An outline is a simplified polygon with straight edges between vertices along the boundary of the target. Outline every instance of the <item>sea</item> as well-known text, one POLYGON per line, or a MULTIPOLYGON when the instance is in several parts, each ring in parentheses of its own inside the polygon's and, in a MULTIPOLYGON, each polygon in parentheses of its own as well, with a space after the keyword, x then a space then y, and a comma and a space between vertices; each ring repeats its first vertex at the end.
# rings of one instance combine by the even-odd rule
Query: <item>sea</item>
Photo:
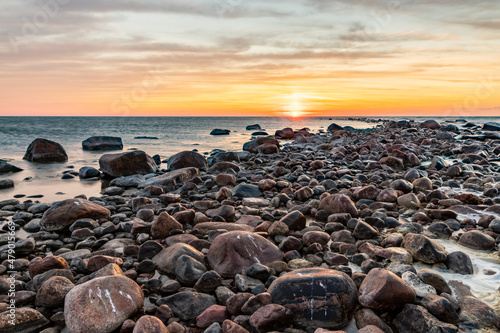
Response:
MULTIPOLYGON (((367 129, 382 125, 387 118, 355 118, 321 117, 291 118, 283 117, 0 117, 0 158, 25 170, 18 173, 0 175, 0 179, 14 179, 15 188, 0 190, 0 200, 9 199, 15 196, 21 197, 37 196, 40 201, 51 202, 68 198, 83 194, 89 197, 99 195, 103 184, 99 181, 81 180, 77 177, 73 179, 60 179, 64 173, 70 171, 77 171, 84 166, 99 167, 98 161, 101 155, 108 152, 83 151, 81 142, 92 136, 121 136, 124 146, 123 151, 142 150, 152 156, 158 154, 163 159, 183 150, 196 150, 204 155, 216 149, 231 151, 241 151, 244 143, 251 140, 253 131, 246 131, 246 125, 259 124, 266 133, 273 134, 277 130, 289 127, 296 129, 308 128, 313 133, 326 130, 330 124, 334 122, 341 126, 350 126, 356 129, 367 129), (33 163, 23 160, 27 147, 35 138, 43 138, 55 141, 61 144, 68 154, 68 161, 64 163, 44 164, 33 163), (215 128, 231 130, 230 135, 218 136, 209 135, 215 128), (140 139, 136 137, 153 137, 157 139, 140 139)), ((500 117, 474 117, 466 120, 475 123, 499 121, 500 117)), ((423 117, 398 117, 389 119, 397 120, 406 119, 420 122, 429 118, 423 117)), ((455 122, 460 119, 456 117, 432 117, 441 122, 455 122)))

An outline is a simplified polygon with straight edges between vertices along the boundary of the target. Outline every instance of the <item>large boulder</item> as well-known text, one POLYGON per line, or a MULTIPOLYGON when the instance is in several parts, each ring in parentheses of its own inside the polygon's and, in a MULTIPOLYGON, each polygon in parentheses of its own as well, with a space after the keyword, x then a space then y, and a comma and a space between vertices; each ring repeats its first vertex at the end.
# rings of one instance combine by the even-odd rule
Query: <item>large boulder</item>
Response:
POLYGON ((66 152, 62 146, 59 143, 45 139, 37 138, 29 145, 23 159, 33 162, 44 163, 60 162, 64 162, 68 160, 68 157, 66 152))
POLYGON ((416 294, 413 288, 395 274, 387 270, 379 268, 373 268, 364 279, 359 288, 359 301, 362 306, 383 312, 393 310, 399 308, 408 303, 413 303, 416 299, 416 294))
POLYGON ((23 169, 17 167, 11 164, 4 161, 0 160, 0 173, 11 173, 23 171, 23 169))
POLYGON ((319 208, 327 211, 332 214, 341 213, 348 213, 352 215, 350 216, 356 217, 359 215, 358 211, 355 205, 351 199, 347 196, 342 194, 332 194, 322 199, 320 203, 319 208))
POLYGON ((61 231, 67 228, 77 220, 85 218, 97 219, 102 218, 106 218, 111 215, 109 210, 93 202, 81 199, 67 199, 67 200, 56 202, 44 213, 40 221, 40 226, 47 231, 61 231))
POLYGON ((190 167, 194 167, 200 169, 206 169, 208 166, 207 161, 204 156, 196 152, 192 151, 183 151, 171 156, 167 161, 169 171, 170 170, 175 170, 190 167))
POLYGON ((82 146, 84 150, 119 150, 123 149, 123 145, 121 137, 101 136, 94 136, 87 139, 82 142, 82 146))
POLYGON ((64 315, 66 326, 71 333, 104 332, 112 332, 121 326, 124 321, 139 310, 142 306, 144 301, 142 291, 137 283, 126 277, 117 275, 96 278, 76 286, 68 292, 65 299, 64 310, 64 315))
POLYGON ((40 312, 32 308, 22 307, 14 310, 15 312, 14 318, 12 318, 11 310, 7 310, 1 313, 0 314, 0 332, 5 333, 37 333, 41 332, 44 328, 50 324, 49 320, 43 316, 40 312))
POLYGON ((459 244, 466 247, 478 250, 490 250, 494 248, 496 242, 494 238, 478 230, 470 230, 461 235, 459 240, 459 244))
POLYGON ((242 231, 232 231, 217 236, 210 246, 207 257, 210 265, 219 274, 224 277, 233 277, 237 274, 256 263, 266 265, 278 260, 282 259, 283 253, 278 247, 268 240, 261 236, 250 232, 242 231))
POLYGON ((99 159, 99 163, 101 171, 108 176, 116 178, 117 177, 127 176, 137 174, 144 174, 155 173, 158 168, 153 159, 143 151, 138 150, 129 152, 114 154, 105 154, 99 159))
POLYGON ((445 262, 447 258, 447 254, 444 246, 431 239, 426 236, 420 234, 408 233, 405 237, 403 246, 407 251, 411 253, 414 259, 425 263, 432 264, 445 262))
POLYGON ((488 131, 500 131, 500 123, 494 122, 488 122, 483 125, 483 130, 488 131))
POLYGON ((260 145, 268 144, 273 145, 277 147, 277 150, 279 150, 279 142, 276 138, 272 137, 261 137, 246 143, 242 146, 244 151, 248 151, 252 153, 258 153, 258 149, 260 145))
POLYGON ((268 290, 272 297, 273 303, 279 304, 292 311, 295 321, 298 326, 313 328, 319 327, 323 328, 336 329, 344 327, 350 320, 357 301, 357 295, 356 286, 352 279, 346 274, 339 271, 321 268, 304 268, 282 275, 272 283, 268 290))

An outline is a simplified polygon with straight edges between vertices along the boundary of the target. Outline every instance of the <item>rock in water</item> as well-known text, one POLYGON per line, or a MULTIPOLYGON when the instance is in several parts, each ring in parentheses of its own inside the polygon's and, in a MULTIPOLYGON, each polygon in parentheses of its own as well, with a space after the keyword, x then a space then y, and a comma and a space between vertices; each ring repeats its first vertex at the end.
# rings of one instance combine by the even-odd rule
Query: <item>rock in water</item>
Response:
POLYGON ((117 177, 127 176, 137 174, 144 174, 155 173, 157 170, 157 165, 151 157, 144 152, 137 150, 139 151, 134 151, 116 154, 105 154, 99 159, 99 163, 101 171, 108 176, 116 178, 117 177))
POLYGON ((445 262, 447 258, 447 254, 445 249, 442 245, 431 239, 423 235, 410 233, 405 236, 404 241, 404 248, 410 252, 415 260, 430 264, 445 262))
POLYGON ((488 122, 483 125, 483 130, 488 131, 500 131, 500 123, 494 122, 488 122))
POLYGON ((66 229, 78 219, 89 218, 94 219, 105 218, 111 215, 108 209, 89 201, 81 199, 67 199, 67 200, 56 202, 44 213, 40 222, 40 226, 47 231, 60 231, 66 229))
POLYGON ((79 177, 83 179, 93 178, 95 177, 99 177, 100 173, 100 171, 92 167, 81 167, 79 171, 79 177))
POLYGON ((258 124, 254 124, 252 125, 248 125, 246 126, 246 130, 260 130, 262 129, 260 125, 258 124))
POLYGON ((282 276, 275 280, 271 285, 268 290, 272 297, 273 303, 279 304, 292 311, 295 323, 303 327, 338 329, 343 327, 349 322, 352 317, 352 312, 357 302, 357 295, 356 286, 352 279, 346 274, 339 271, 321 268, 306 268, 293 271, 282 276))
POLYGON ((123 324, 122 323, 141 308, 143 304, 143 297, 141 288, 132 280, 123 276, 107 276, 105 277, 95 278, 89 281, 74 287, 66 296, 64 308, 65 323, 69 331, 73 333, 102 332, 112 332, 123 324))
POLYGON ((50 322, 38 311, 34 309, 28 308, 22 307, 24 308, 16 308, 15 313, 14 326, 10 322, 12 319, 10 315, 10 311, 5 311, 0 314, 0 332, 5 333, 36 333, 41 332, 43 328, 47 326, 50 322))
POLYGON ((337 123, 333 123, 329 125, 327 129, 328 132, 338 131, 339 130, 343 130, 343 127, 339 125, 335 124, 337 123))
POLYGON ((356 217, 359 215, 358 211, 355 205, 349 197, 345 195, 341 194, 333 194, 328 196, 321 200, 319 207, 319 209, 323 209, 327 211, 332 214, 339 213, 348 213, 352 215, 350 216, 356 217))
POLYGON ((87 139, 82 142, 82 146, 84 150, 119 150, 123 149, 123 145, 121 137, 101 136, 94 136, 87 139))
POLYGON ((175 170, 190 167, 194 167, 200 169, 206 169, 208 166, 207 161, 204 156, 196 152, 192 151, 184 151, 176 154, 172 156, 167 160, 168 168, 170 170, 175 170))
POLYGON ((271 242, 263 237, 250 232, 240 231, 232 231, 217 236, 210 246, 208 253, 208 261, 211 267, 223 277, 234 277, 234 275, 239 273, 256 263, 260 263, 266 265, 278 260, 282 260, 282 251, 271 242))
POLYGON ((424 307, 412 304, 407 304, 399 315, 394 319, 393 324, 397 331, 397 332, 414 333, 454 333, 458 332, 458 328, 454 325, 443 322, 439 320, 429 313, 424 307))
POLYGON ((0 180, 0 190, 14 187, 14 181, 11 179, 2 179, 4 180, 0 180))
POLYGON ((59 143, 45 139, 37 138, 29 145, 23 159, 33 162, 44 163, 60 162, 64 162, 68 160, 68 157, 66 152, 62 146, 59 143))
POLYGON ((0 173, 19 172, 24 170, 9 163, 0 160, 0 173))
POLYGON ((405 304, 414 302, 416 298, 416 294, 413 288, 395 274, 387 270, 379 268, 373 268, 367 275, 360 286, 359 291, 359 301, 362 306, 383 312, 396 309, 401 307, 405 304))
POLYGON ((215 129, 211 131, 210 135, 215 135, 213 136, 222 135, 229 135, 231 131, 226 129, 215 129))

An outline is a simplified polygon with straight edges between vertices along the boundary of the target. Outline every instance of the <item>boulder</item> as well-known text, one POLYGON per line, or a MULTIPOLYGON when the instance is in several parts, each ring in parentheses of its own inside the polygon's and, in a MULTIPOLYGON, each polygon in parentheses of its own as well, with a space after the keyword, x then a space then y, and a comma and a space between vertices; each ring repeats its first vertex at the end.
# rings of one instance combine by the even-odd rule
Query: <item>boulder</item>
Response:
POLYGON ((83 141, 82 144, 83 150, 119 150, 123 149, 123 145, 121 137, 101 136, 93 136, 83 141))
POLYGON ((155 316, 146 315, 141 317, 137 321, 135 325, 132 333, 169 333, 169 331, 163 322, 159 318, 155 316))
POLYGON ((229 135, 231 131, 226 129, 213 129, 210 134, 211 135, 217 136, 222 135, 229 135))
POLYGON ((278 138, 285 139, 293 139, 295 136, 295 134, 292 128, 285 128, 281 130, 277 130, 274 135, 278 138))
POLYGON ((483 123, 483 130, 488 131, 500 131, 500 123, 494 122, 483 123))
POLYGON ((17 167, 11 164, 4 161, 0 160, 0 173, 13 173, 23 171, 23 169, 17 167))
POLYGON ((447 254, 445 249, 442 245, 431 239, 425 236, 420 234, 408 233, 405 237, 403 243, 404 243, 403 247, 411 253, 414 259, 425 263, 432 264, 438 263, 445 262, 447 258, 447 254))
POLYGON ((349 197, 345 195, 341 194, 332 194, 322 199, 319 206, 319 209, 323 209, 332 214, 341 213, 348 213, 354 217, 358 217, 359 215, 358 211, 355 205, 349 197))
POLYGON ((302 230, 306 225, 306 220, 305 216, 299 211, 297 210, 289 213, 282 217, 279 222, 283 223, 287 226, 289 230, 302 230))
POLYGON ((268 290, 272 297, 273 303, 279 304, 292 311, 295 323, 300 327, 337 329, 343 327, 351 320, 353 311, 357 302, 357 295, 356 286, 351 278, 346 274, 342 272, 334 270, 321 268, 306 268, 287 273, 281 276, 272 283, 268 290))
POLYGON ((97 219, 109 217, 111 213, 108 209, 90 201, 79 199, 69 199, 53 203, 51 207, 44 213, 40 221, 40 226, 47 231, 61 231, 69 227, 77 220, 85 218, 97 219))
POLYGON ((138 150, 134 151, 116 154, 105 154, 99 159, 99 163, 101 171, 108 176, 116 178, 117 177, 127 176, 137 174, 144 174, 155 173, 158 168, 153 159, 143 151, 138 150))
POLYGON ((192 167, 185 168, 179 169, 164 173, 164 174, 159 176, 153 177, 140 183, 139 187, 147 187, 152 185, 157 186, 163 187, 170 191, 174 191, 177 184, 181 184, 199 175, 199 169, 192 167))
POLYGON ((393 321, 393 326, 396 328, 397 332, 414 333, 454 333, 458 332, 458 327, 441 321, 436 318, 423 307, 418 305, 411 304, 407 304, 393 321))
POLYGON ((233 191, 233 195, 238 198, 253 198, 262 196, 262 193, 258 186, 249 184, 241 184, 234 188, 233 191))
POLYGON ((273 331, 277 330, 281 331, 285 329, 292 323, 294 315, 291 310, 280 305, 276 304, 269 304, 262 307, 252 314, 250 318, 250 325, 254 328, 259 332, 273 331))
POLYGON ((434 120, 425 120, 421 125, 422 128, 433 129, 440 129, 441 127, 439 123, 434 120))
POLYGON ((276 146, 279 150, 279 142, 276 138, 272 137, 260 137, 256 139, 246 143, 242 146, 244 151, 248 151, 252 153, 257 153, 258 151, 259 146, 263 145, 264 144, 270 144, 276 146))
POLYGON ((476 230, 471 230, 466 232, 461 236, 459 240, 459 244, 466 247, 478 250, 490 250, 494 248, 496 242, 494 238, 480 231, 476 230))
POLYGON ((37 291, 35 304, 39 306, 51 308, 62 307, 64 303, 64 300, 67 294, 75 285, 67 278, 62 276, 53 276, 42 283, 41 287, 37 291))
POLYGON ((171 309, 175 316, 182 320, 187 321, 194 319, 201 314, 208 308, 213 305, 217 304, 216 297, 202 293, 187 291, 179 292, 173 295, 161 299, 157 301, 157 305, 167 305, 171 309))
POLYGON ((204 255, 193 247, 187 244, 181 243, 176 243, 164 249, 159 253, 155 255, 152 260, 156 265, 159 272, 163 274, 175 274, 176 264, 177 261, 181 256, 186 255, 196 260, 201 263, 204 263, 204 255))
POLYGON ((100 171, 92 167, 81 167, 79 171, 79 176, 81 179, 85 179, 99 177, 100 175, 100 171))
POLYGON ((14 187, 14 181, 11 179, 4 179, 0 180, 0 190, 14 187))
POLYGON ((413 303, 416 299, 416 294, 413 288, 395 274, 387 270, 379 268, 373 268, 365 277, 359 289, 359 301, 362 306, 383 312, 397 309, 408 303, 413 303))
POLYGON ((256 263, 260 263, 266 265, 278 260, 281 260, 283 255, 281 251, 278 247, 268 240, 261 236, 250 232, 240 231, 232 231, 217 236, 210 246, 207 257, 210 265, 217 273, 224 277, 232 277, 256 263))
POLYGON ((204 170, 208 167, 207 161, 204 156, 196 152, 192 151, 183 151, 171 156, 167 161, 169 171, 170 170, 175 170, 184 168, 193 167, 204 170))
POLYGON ((68 157, 66 152, 62 146, 59 143, 45 139, 37 138, 29 145, 23 159, 33 162, 44 163, 60 162, 64 162, 68 160, 68 157))
POLYGON ((64 310, 64 316, 66 325, 69 331, 73 333, 102 332, 112 332, 121 326, 123 322, 140 309, 143 304, 143 296, 141 288, 132 280, 123 276, 107 276, 93 279, 77 286, 70 290, 65 299, 64 310))
POLYGON ((258 124, 254 124, 252 125, 248 125, 246 126, 246 130, 260 130, 262 129, 260 125, 258 124))
POLYGON ((176 230, 183 230, 183 226, 173 217, 164 211, 154 221, 151 226, 151 235, 153 239, 165 238, 169 236, 171 231, 176 230))
POLYGON ((344 129, 343 127, 335 123, 333 123, 328 126, 327 131, 330 132, 342 130, 344 129))
POLYGON ((42 331, 45 327, 49 325, 49 320, 43 316, 40 312, 31 308, 23 307, 15 309, 15 318, 12 318, 9 310, 0 313, 0 331, 3 333, 38 333, 42 331))

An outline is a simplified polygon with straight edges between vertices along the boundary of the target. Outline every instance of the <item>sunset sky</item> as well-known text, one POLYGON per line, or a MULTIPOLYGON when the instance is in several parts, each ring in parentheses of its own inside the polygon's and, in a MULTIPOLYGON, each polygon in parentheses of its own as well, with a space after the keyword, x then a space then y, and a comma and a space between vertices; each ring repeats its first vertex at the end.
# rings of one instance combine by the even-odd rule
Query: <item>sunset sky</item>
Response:
POLYGON ((425 115, 457 116, 500 115, 500 0, 169 0, 1 0, 0 5, 0 115, 215 116, 219 115, 242 116, 358 116, 425 115))

